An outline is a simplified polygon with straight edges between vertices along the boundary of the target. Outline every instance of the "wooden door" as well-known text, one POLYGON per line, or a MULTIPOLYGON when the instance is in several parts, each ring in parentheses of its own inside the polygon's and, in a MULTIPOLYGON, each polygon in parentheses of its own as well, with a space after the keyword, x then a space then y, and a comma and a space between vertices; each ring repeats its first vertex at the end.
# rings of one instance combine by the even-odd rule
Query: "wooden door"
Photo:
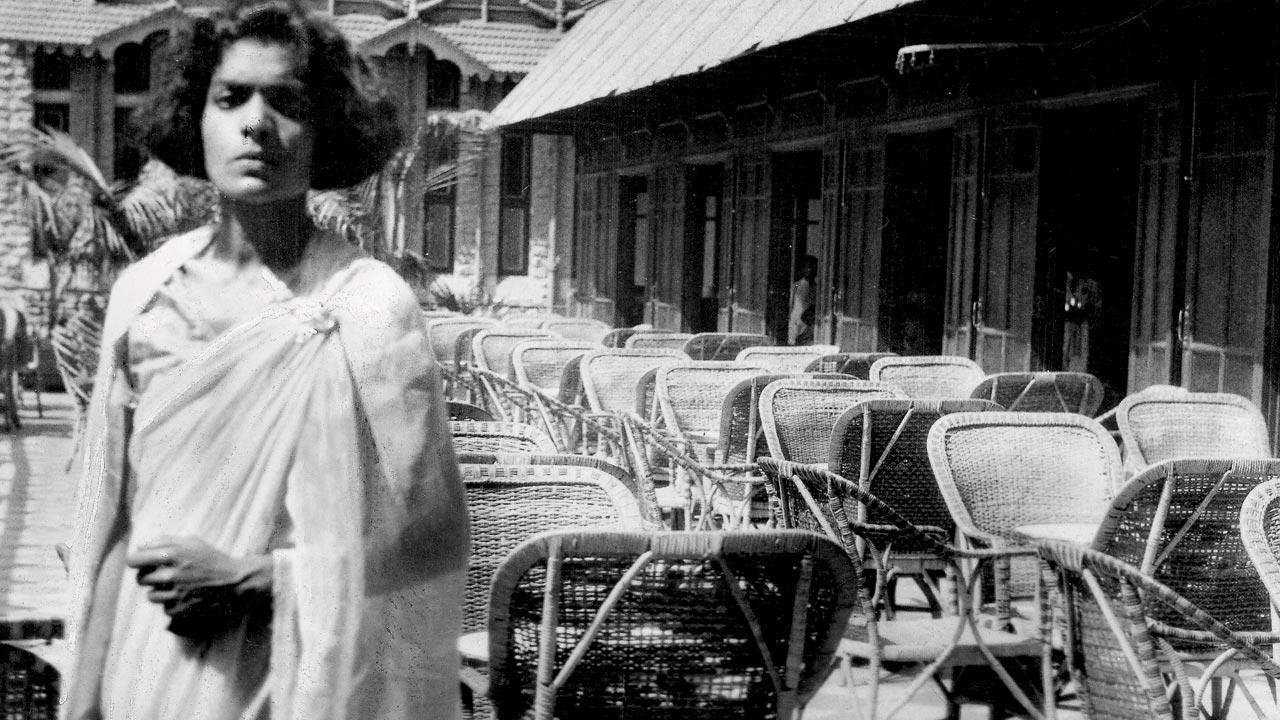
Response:
POLYGON ((575 315, 594 318, 614 324, 614 258, 616 254, 617 228, 617 175, 607 172, 581 176, 579 187, 577 226, 580 254, 575 260, 577 268, 577 283, 574 291, 575 315))
POLYGON ((943 353, 968 357, 972 355, 973 332, 977 299, 975 265, 977 261, 977 241, 982 214, 981 179, 983 160, 983 118, 974 118, 958 124, 953 132, 948 260, 948 279, 946 293, 943 353))
POLYGON ((1175 342, 1175 307, 1181 307, 1177 277, 1185 263, 1176 257, 1179 191, 1179 160, 1182 138, 1182 110, 1176 92, 1169 90, 1154 94, 1144 110, 1139 178, 1135 249, 1133 305, 1131 331, 1128 391, 1133 392, 1154 384, 1168 384, 1174 379, 1171 348, 1175 342))
POLYGON ((1033 114, 1010 114, 990 118, 986 135, 986 170, 982 230, 977 248, 976 295, 973 328, 975 335, 973 358, 988 373, 1029 370, 1031 362, 1031 338, 1034 310, 1038 209, 1040 126, 1033 114))
POLYGON ((836 293, 835 282, 839 275, 836 271, 842 250, 839 245, 843 224, 841 214, 842 207, 840 194, 843 183, 843 158, 844 142, 842 136, 835 134, 823 150, 821 170, 821 192, 822 214, 821 247, 809 251, 819 258, 818 291, 815 295, 815 321, 814 338, 817 343, 836 342, 837 304, 842 298, 836 293))
POLYGON ((659 166, 653 174, 652 194, 653 256, 650 265, 651 271, 645 314, 646 321, 658 328, 678 331, 682 329, 682 304, 684 261, 686 166, 675 164, 659 166))
POLYGON ((766 325, 766 316, 769 240, 770 160, 767 153, 759 152, 738 157, 734 163, 732 187, 732 213, 729 239, 729 252, 724 253, 726 264, 720 276, 728 280, 723 294, 719 326, 722 331, 764 333, 766 325))
POLYGON ((1186 289, 1178 330, 1182 345, 1181 384, 1194 391, 1233 392, 1262 403, 1272 176, 1271 162, 1275 133, 1275 116, 1271 93, 1260 83, 1258 87, 1209 88, 1197 101, 1196 177, 1191 206, 1191 221, 1187 252, 1186 289))
POLYGON ((850 136, 845 143, 843 206, 839 224, 840 235, 835 242, 833 293, 835 343, 844 351, 870 352, 878 349, 877 317, 879 301, 879 279, 884 190, 884 157, 885 135, 884 131, 869 131, 850 136))

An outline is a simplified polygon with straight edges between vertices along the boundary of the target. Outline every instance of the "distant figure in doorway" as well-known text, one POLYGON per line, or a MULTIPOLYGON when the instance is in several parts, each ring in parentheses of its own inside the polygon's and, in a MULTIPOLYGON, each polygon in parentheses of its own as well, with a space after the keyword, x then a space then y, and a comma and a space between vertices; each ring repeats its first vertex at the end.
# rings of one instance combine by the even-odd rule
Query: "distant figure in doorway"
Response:
POLYGON ((818 269, 818 258, 807 254, 802 260, 798 279, 792 284, 791 305, 788 327, 788 342, 793 345, 809 345, 813 343, 815 316, 815 285, 818 269))

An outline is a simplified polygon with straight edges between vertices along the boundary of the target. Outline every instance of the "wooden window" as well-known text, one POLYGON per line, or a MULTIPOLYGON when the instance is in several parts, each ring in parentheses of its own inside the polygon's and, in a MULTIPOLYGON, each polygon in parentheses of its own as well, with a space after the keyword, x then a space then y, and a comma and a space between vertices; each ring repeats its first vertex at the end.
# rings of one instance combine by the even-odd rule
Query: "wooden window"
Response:
POLYGON ((131 179, 137 176, 142 166, 142 154, 132 135, 130 121, 133 110, 128 107, 116 107, 114 111, 113 124, 114 145, 113 154, 113 171, 115 179, 131 179))
POLYGON ((427 105, 433 107, 458 108, 460 103, 460 71, 457 65, 451 62, 438 60, 432 58, 428 65, 427 105))
POLYGON ((32 82, 35 90, 69 90, 71 85, 71 58, 64 54, 39 51, 34 54, 33 73, 32 82))
POLYGON ((151 83, 151 53, 145 46, 135 43, 126 43, 118 48, 113 57, 113 73, 114 91, 118 94, 144 94, 149 92, 151 83))
POLYGON ((499 273, 505 275, 527 274, 529 250, 529 222, 531 171, 531 136, 519 134, 505 134, 502 138, 500 180, 500 204, 498 262, 499 273))

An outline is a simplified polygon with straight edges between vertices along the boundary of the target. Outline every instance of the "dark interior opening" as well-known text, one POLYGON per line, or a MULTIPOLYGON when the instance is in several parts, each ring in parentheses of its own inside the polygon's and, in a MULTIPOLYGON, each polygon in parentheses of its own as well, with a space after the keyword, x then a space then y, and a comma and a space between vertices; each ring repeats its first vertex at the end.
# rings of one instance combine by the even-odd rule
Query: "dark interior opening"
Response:
POLYGON ((822 155, 820 151, 801 151, 773 154, 772 179, 773 177, 766 324, 767 332, 783 344, 788 342, 788 323, 793 300, 792 295, 793 284, 798 280, 802 261, 806 255, 819 255, 821 248, 822 205, 821 200, 821 173, 822 155))
POLYGON ((712 332, 717 330, 719 303, 719 258, 720 242, 725 226, 723 198, 724 168, 722 164, 691 166, 688 179, 688 197, 686 203, 686 223, 682 293, 682 312, 688 332, 712 332))
POLYGON ((879 322, 880 344, 884 349, 904 355, 929 355, 941 353, 944 334, 948 228, 950 209, 951 134, 949 130, 891 136, 887 141, 885 161, 885 190, 879 297, 879 322))
POLYGON ((1033 360, 1043 369, 1089 372, 1099 378, 1105 391, 1103 408, 1112 406, 1124 396, 1127 385, 1132 297, 1132 279, 1140 141, 1138 115, 1131 106, 1116 104, 1058 111, 1046 121, 1043 146, 1037 262, 1035 323, 1033 327, 1033 360))
POLYGON ((632 326, 644 322, 645 279, 637 276, 645 274, 646 270, 637 260, 637 252, 647 252, 649 212, 647 178, 643 176, 624 176, 620 178, 619 199, 619 221, 616 271, 615 324, 620 327, 632 326))

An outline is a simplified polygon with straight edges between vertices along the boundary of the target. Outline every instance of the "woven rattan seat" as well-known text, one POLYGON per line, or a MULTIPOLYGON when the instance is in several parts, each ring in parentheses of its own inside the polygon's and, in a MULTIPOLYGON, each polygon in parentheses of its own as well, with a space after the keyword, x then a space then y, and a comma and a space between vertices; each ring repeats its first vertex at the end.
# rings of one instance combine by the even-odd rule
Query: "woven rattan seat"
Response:
POLYGON ((828 459, 833 428, 836 422, 847 409, 862 401, 880 398, 906 398, 901 391, 890 385, 851 378, 838 379, 785 378, 769 384, 762 392, 759 400, 761 420, 770 455, 776 459, 805 463, 825 463, 828 459))
MULTIPOLYGON (((927 442, 930 462, 943 496, 963 539, 976 547, 1005 547, 1022 541, 1014 530, 1021 526, 1040 524, 1100 523, 1124 478, 1118 449, 1107 431, 1090 418, 1068 413, 963 412, 942 416, 932 425, 927 442)), ((1030 595, 1036 573, 1034 562, 1015 563, 1011 591, 1022 598, 1030 595)))
POLYGON ((683 352, 684 345, 692 335, 685 333, 646 330, 633 333, 625 341, 623 347, 627 349, 676 350, 683 352))
POLYGON ((777 346, 768 345, 747 347, 740 351, 734 359, 738 361, 763 367, 770 372, 779 373, 799 373, 804 371, 807 366, 820 357, 836 352, 838 347, 831 345, 789 346, 777 346))
POLYGON ((545 432, 531 425, 512 422, 486 422, 450 421, 450 428, 453 438, 453 446, 456 453, 538 453, 551 454, 556 453, 555 444, 545 432))
POLYGON ((466 403, 455 401, 448 401, 447 404, 449 419, 455 421, 466 421, 493 422, 495 419, 490 412, 480 407, 466 403))
POLYGON ((532 385, 556 397, 560 396, 560 384, 565 368, 570 361, 588 351, 599 347, 596 343, 574 340, 550 339, 535 339, 522 341, 511 350, 512 367, 514 379, 519 383, 532 385))
MULTIPOLYGON (((924 667, 891 715, 901 709, 919 687, 933 678, 945 692, 950 717, 959 717, 959 702, 983 702, 1001 706, 1018 703, 1028 707, 1032 704, 1024 688, 1008 678, 1009 692, 989 687, 980 693, 945 683, 939 672, 974 665, 987 666, 986 652, 996 659, 1017 660, 1028 666, 1043 658, 1045 647, 1037 636, 1020 635, 1006 629, 1011 622, 1007 595, 1001 594, 995 615, 978 615, 961 562, 976 563, 975 573, 996 559, 1009 559, 1003 551, 965 550, 943 542, 941 529, 917 526, 852 481, 816 466, 762 458, 759 463, 778 509, 781 526, 819 532, 840 543, 860 572, 874 571, 874 586, 864 591, 860 584, 856 610, 839 649, 842 658, 868 660, 869 697, 858 716, 878 717, 880 669, 885 663, 905 663, 924 667), (950 617, 884 620, 883 606, 900 544, 928 553, 951 578, 956 593, 949 605, 950 617), (882 524, 869 524, 856 519, 869 516, 881 518, 882 524), (857 513, 848 513, 850 507, 863 507, 857 513)), ((1020 550, 1021 555, 1035 563, 1030 550, 1020 550)), ((993 708, 992 717, 1003 716, 993 708)))
POLYGON ((1103 399, 1103 390, 1099 379, 1087 373, 1069 372, 1015 372, 989 375, 972 391, 971 397, 995 402, 1010 411, 1049 412, 1068 412, 1091 416, 1096 413, 1103 399))
POLYGON ((1152 632, 1150 617, 1176 617, 1178 625, 1218 639, 1272 678, 1280 678, 1280 668, 1268 657, 1267 652, 1235 634, 1213 616, 1173 590, 1114 557, 1067 542, 1044 542, 1039 545, 1040 553, 1056 583, 1060 606, 1065 614, 1066 660, 1078 690, 1085 716, 1094 720, 1192 720, 1200 717, 1197 700, 1185 668, 1159 632, 1152 632), (1174 714, 1163 674, 1172 673, 1182 712, 1174 714))
POLYGON ((0 700, 5 720, 56 720, 59 716, 59 697, 60 673, 53 665, 26 649, 7 644, 0 643, 0 675, 3 679, 0 689, 0 700))
POLYGON ((584 392, 590 409, 600 412, 628 412, 635 408, 637 382, 644 373, 653 368, 688 359, 682 351, 667 349, 641 349, 625 348, 614 350, 610 349, 591 351, 583 355, 579 365, 584 392))
POLYGON ((492 697, 498 718, 684 720, 691 718, 794 718, 830 673, 833 653, 854 602, 855 577, 848 559, 836 544, 812 533, 780 532, 644 534, 594 531, 543 535, 525 543, 505 561, 494 580, 490 611, 492 697))
POLYGON ((1141 393, 1125 398, 1117 408, 1116 418, 1124 445, 1126 467, 1133 471, 1164 460, 1179 458, 1268 458, 1272 456, 1266 424, 1261 412, 1248 400, 1237 395, 1217 393, 1159 392, 1141 393))
POLYGON ((606 334, 612 330, 606 322, 588 318, 553 318, 543 322, 540 328, 568 340, 581 341, 599 345, 606 334))
POLYGON ((695 334, 687 340, 683 348, 692 360, 726 361, 735 359, 740 352, 749 347, 770 346, 775 344, 773 339, 766 335, 750 333, 734 333, 709 332, 695 334))
POLYGON ((884 357, 893 357, 896 353, 867 352, 830 353, 814 360, 805 368, 805 372, 838 373, 848 375, 865 380, 869 378, 870 366, 877 360, 884 357))
POLYGON ((871 365, 868 376, 869 380, 896 385, 912 398, 932 398, 955 399, 969 398, 973 390, 984 379, 985 374, 977 364, 967 358, 955 356, 890 356, 878 359, 871 365))

